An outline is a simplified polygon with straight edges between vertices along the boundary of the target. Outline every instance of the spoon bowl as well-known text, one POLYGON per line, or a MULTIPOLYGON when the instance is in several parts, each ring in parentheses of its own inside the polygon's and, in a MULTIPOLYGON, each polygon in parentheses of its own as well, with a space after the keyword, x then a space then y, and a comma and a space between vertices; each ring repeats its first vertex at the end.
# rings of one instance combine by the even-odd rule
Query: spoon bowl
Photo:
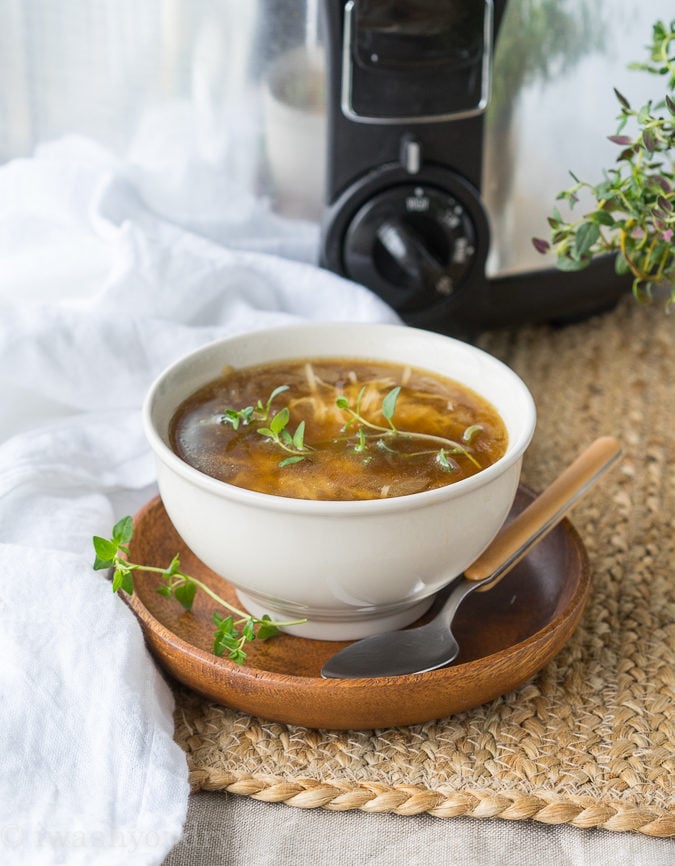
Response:
POLYGON ((538 497, 516 518, 502 530, 484 552, 466 571, 438 596, 433 608, 431 621, 417 628, 386 632, 357 641, 334 655, 324 665, 321 672, 323 678, 386 677, 427 672, 451 664, 459 653, 459 645, 452 631, 452 623, 458 607, 470 592, 491 590, 544 536, 549 533, 619 458, 622 452, 618 441, 612 437, 601 437, 590 446, 538 497))

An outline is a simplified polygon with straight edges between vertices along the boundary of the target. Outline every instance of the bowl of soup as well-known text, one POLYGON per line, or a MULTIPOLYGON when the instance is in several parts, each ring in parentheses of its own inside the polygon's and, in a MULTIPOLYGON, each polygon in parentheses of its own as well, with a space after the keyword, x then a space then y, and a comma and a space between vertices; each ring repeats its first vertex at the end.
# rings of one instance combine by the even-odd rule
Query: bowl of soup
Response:
POLYGON ((522 459, 535 429, 536 413, 530 392, 514 371, 484 351, 456 339, 402 325, 350 323, 306 323, 225 338, 198 349, 167 368, 150 387, 143 408, 144 429, 156 460, 159 490, 166 512, 183 540, 208 567, 235 586, 242 604, 255 616, 269 615, 276 620, 305 620, 285 630, 311 639, 349 640, 408 625, 424 613, 439 590, 460 574, 492 541, 510 512, 520 478, 522 459))

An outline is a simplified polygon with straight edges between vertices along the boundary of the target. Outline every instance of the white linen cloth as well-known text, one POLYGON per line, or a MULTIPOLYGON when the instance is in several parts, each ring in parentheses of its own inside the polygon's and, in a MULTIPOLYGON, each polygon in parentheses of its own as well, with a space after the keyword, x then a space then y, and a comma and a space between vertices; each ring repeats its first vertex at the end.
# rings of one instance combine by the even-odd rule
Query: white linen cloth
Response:
POLYGON ((215 202, 224 191, 217 184, 193 183, 195 167, 186 166, 171 193, 171 222, 147 204, 168 197, 161 180, 138 163, 121 163, 90 142, 72 138, 44 147, 31 159, 14 161, 0 168, 0 700, 0 862, 6 865, 159 864, 181 835, 189 797, 184 753, 172 742, 172 695, 147 654, 137 622, 100 573, 92 571, 92 534, 108 536, 114 522, 154 495, 154 464, 141 430, 139 406, 152 379, 173 359, 216 337, 299 320, 398 321, 393 312, 367 291, 303 261, 316 246, 316 227, 279 220, 259 201, 215 202), (211 239, 189 231, 196 209, 193 191, 212 200, 202 202, 211 222, 194 226, 211 239))

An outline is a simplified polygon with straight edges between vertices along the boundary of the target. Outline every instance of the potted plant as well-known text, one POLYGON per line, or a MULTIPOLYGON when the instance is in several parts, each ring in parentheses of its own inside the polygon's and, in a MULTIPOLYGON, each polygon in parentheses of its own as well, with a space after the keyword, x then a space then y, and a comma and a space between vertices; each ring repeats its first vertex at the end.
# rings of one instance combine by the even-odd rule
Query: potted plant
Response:
POLYGON ((645 70, 664 79, 666 94, 658 101, 651 100, 636 110, 624 95, 614 90, 620 108, 617 131, 609 139, 621 148, 615 166, 607 170, 603 179, 595 184, 581 180, 571 173, 575 183, 556 197, 569 205, 570 216, 566 219, 556 207, 548 220, 551 230, 550 240, 533 238, 534 247, 543 254, 551 250, 557 255, 557 267, 568 272, 585 268, 595 256, 615 252, 617 273, 633 275, 633 292, 638 300, 650 300, 654 295, 664 293, 667 307, 675 307, 675 19, 668 25, 661 21, 654 23, 648 62, 631 64, 631 68, 645 70), (576 220, 570 213, 583 196, 590 196, 593 206, 576 220))

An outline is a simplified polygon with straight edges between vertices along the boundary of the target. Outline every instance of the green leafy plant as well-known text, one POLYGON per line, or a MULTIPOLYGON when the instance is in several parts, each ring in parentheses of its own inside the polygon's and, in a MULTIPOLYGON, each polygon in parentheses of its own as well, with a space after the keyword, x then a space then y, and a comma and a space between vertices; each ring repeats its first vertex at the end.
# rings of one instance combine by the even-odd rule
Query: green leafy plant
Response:
POLYGON ((224 411, 221 416, 221 423, 230 424, 235 430, 239 430, 240 425, 245 426, 257 422, 269 425, 257 427, 257 432, 274 443, 290 455, 280 461, 279 466, 281 467, 302 461, 312 449, 305 445, 304 440, 305 422, 301 421, 293 434, 288 428, 290 417, 290 411, 286 406, 275 414, 271 414, 272 403, 276 396, 288 390, 288 386, 282 385, 273 390, 265 403, 259 399, 255 406, 248 406, 240 410, 229 408, 224 411))
POLYGON ((373 439, 378 447, 385 447, 389 450, 394 450, 389 446, 390 441, 400 438, 432 444, 439 447, 418 452, 406 452, 405 457, 419 456, 423 454, 436 453, 439 466, 446 471, 453 471, 455 467, 447 455, 464 455, 480 469, 480 464, 468 450, 468 446, 473 439, 482 429, 480 425, 472 425, 463 432, 463 444, 444 437, 420 432, 401 430, 397 428, 393 420, 401 387, 395 387, 386 394, 382 401, 381 412, 388 426, 379 425, 364 417, 361 411, 361 405, 366 389, 365 385, 360 391, 353 407, 345 396, 338 397, 335 404, 348 415, 345 431, 357 424, 357 451, 366 451, 369 439, 373 439))
POLYGON ((264 640, 277 634, 280 627, 301 624, 303 620, 288 622, 275 622, 268 615, 258 618, 238 609, 222 598, 203 582, 182 572, 179 556, 175 555, 166 568, 137 564, 129 561, 129 546, 134 532, 133 519, 127 515, 114 525, 110 539, 94 536, 92 540, 95 553, 95 560, 93 566, 94 570, 113 569, 112 588, 114 592, 121 590, 132 596, 134 590, 134 572, 147 572, 159 574, 163 582, 157 589, 158 594, 174 599, 187 611, 191 610, 198 590, 202 592, 230 613, 224 618, 214 611, 213 620, 215 624, 213 646, 213 653, 218 656, 226 655, 233 661, 240 664, 246 659, 245 644, 256 639, 264 640))
POLYGON ((575 271, 585 268, 595 256, 615 252, 617 273, 633 274, 633 294, 641 301, 650 300, 657 289, 667 291, 667 306, 675 305, 675 175, 674 171, 675 129, 675 20, 668 25, 661 21, 654 24, 648 62, 631 64, 631 68, 644 70, 665 78, 667 93, 659 102, 649 101, 638 109, 634 109, 627 98, 615 89, 615 95, 619 105, 618 126, 615 134, 608 137, 620 148, 616 167, 606 171, 602 181, 594 184, 581 180, 572 174, 574 185, 558 194, 558 199, 564 201, 573 209, 583 192, 590 194, 595 207, 577 219, 566 219, 556 207, 548 219, 551 231, 550 240, 533 238, 534 247, 544 254, 553 248, 560 270, 575 271), (636 127, 630 134, 629 124, 636 127))
POLYGON ((228 408, 221 414, 220 423, 231 425, 236 431, 241 426, 246 426, 254 422, 266 422, 270 419, 272 404, 275 398, 280 394, 288 390, 288 385, 283 385, 274 389, 270 394, 265 403, 259 398, 254 407, 250 405, 240 410, 228 408))
MULTIPOLYGON (((472 425, 465 430, 461 442, 437 435, 399 429, 393 421, 401 388, 396 386, 383 397, 380 410, 387 424, 381 425, 365 417, 362 412, 362 402, 368 388, 364 384, 352 405, 344 394, 336 398, 335 405, 348 416, 343 429, 345 443, 353 442, 353 450, 368 459, 368 452, 372 446, 385 449, 406 459, 435 453, 438 465, 445 471, 455 471, 456 467, 450 455, 464 455, 478 468, 483 468, 469 450, 471 443, 483 428, 479 425, 472 425), (429 450, 399 452, 392 446, 398 438, 417 441, 435 446, 429 450)), ((257 423, 263 424, 256 428, 256 432, 289 454, 277 464, 282 467, 298 463, 310 456, 316 449, 305 442, 305 421, 300 421, 293 433, 289 428, 291 413, 287 406, 275 413, 271 413, 271 405, 274 398, 288 389, 288 385, 275 388, 265 404, 259 399, 255 407, 249 406, 239 410, 228 408, 221 414, 221 423, 231 424, 235 429, 257 423)))
POLYGON ((311 449, 304 444, 304 436, 305 424, 304 420, 299 423, 293 434, 288 429, 290 418, 290 410, 285 407, 272 417, 268 427, 259 427, 257 432, 277 445, 291 455, 280 461, 279 466, 281 467, 302 461, 311 449))

